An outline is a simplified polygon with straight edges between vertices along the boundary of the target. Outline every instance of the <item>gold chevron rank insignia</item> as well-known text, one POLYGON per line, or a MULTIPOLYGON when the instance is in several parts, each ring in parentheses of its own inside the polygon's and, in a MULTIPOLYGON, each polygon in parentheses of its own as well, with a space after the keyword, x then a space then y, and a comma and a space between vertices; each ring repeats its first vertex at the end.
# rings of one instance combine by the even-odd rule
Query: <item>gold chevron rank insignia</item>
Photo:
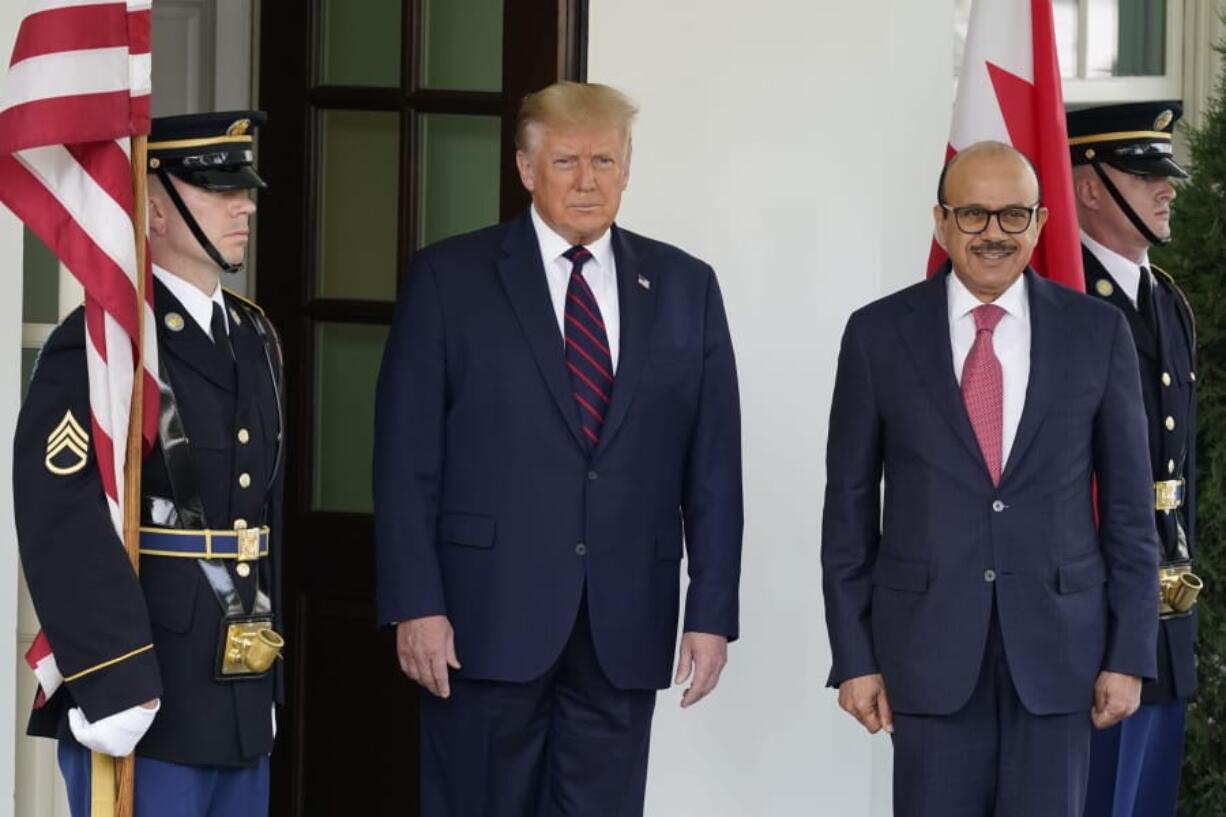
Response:
POLYGON ((87 463, 88 436, 69 410, 56 428, 48 438, 45 461, 48 471, 59 476, 71 475, 83 469, 87 463))

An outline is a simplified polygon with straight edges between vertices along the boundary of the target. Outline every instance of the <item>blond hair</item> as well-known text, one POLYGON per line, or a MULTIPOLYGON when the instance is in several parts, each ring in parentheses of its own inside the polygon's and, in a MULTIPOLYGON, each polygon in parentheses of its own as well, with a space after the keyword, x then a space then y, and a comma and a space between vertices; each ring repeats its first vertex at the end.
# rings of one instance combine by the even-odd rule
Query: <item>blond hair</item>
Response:
POLYGON ((622 132, 628 150, 631 130, 638 108, 630 98, 616 89, 603 84, 560 81, 528 95, 523 99, 518 116, 515 140, 517 149, 528 152, 535 146, 539 127, 575 129, 604 128, 616 128, 622 132))

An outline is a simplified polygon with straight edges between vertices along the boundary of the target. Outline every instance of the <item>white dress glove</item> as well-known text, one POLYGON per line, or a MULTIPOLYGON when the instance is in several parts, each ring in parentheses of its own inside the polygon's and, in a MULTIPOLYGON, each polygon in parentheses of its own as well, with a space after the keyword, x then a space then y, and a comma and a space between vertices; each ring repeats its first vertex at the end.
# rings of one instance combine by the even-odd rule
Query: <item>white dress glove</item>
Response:
POLYGON ((160 707, 160 699, 152 709, 139 705, 103 718, 94 723, 89 723, 80 707, 71 708, 68 713, 68 721, 72 733, 79 743, 92 751, 116 757, 128 756, 150 727, 160 707))

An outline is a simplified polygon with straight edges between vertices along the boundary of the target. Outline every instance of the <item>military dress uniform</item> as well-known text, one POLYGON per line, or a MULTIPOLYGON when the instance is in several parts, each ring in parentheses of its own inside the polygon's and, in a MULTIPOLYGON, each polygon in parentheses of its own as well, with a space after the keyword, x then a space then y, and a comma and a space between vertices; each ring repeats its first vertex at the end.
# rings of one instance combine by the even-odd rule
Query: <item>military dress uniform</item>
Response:
MULTIPOLYGON (((1158 643, 1158 678, 1143 685, 1141 710, 1119 725, 1093 735, 1090 782, 1085 817, 1173 817, 1177 802, 1187 700, 1198 686, 1194 653, 1197 631, 1196 597, 1201 583, 1192 571, 1196 553, 1196 331, 1191 307, 1170 274, 1153 265, 1131 263, 1083 233, 1083 260, 1088 294, 1117 306, 1128 320, 1136 346, 1148 422, 1156 524, 1160 544, 1161 614, 1158 643)), ((1181 112, 1178 103, 1162 102, 1111 106, 1072 112, 1068 118, 1074 165, 1098 160, 1129 173, 1145 176, 1187 177, 1170 154, 1171 131, 1181 112)), ((1124 212, 1152 245, 1167 243, 1136 222, 1130 207, 1124 212)))
MULTIPOLYGON (((209 328, 201 325, 164 282, 171 273, 157 268, 154 289, 160 381, 158 442, 143 461, 140 578, 133 573, 107 509, 92 438, 83 309, 76 310, 54 331, 41 352, 18 423, 14 459, 15 504, 20 551, 31 596, 65 682, 31 717, 29 733, 56 738, 74 815, 89 814, 90 758, 71 730, 67 713, 76 706, 91 723, 160 697, 160 708, 136 749, 136 815, 262 815, 267 813, 268 761, 274 738, 273 705, 282 683, 279 661, 257 672, 234 651, 260 641, 263 659, 278 646, 283 417, 281 352, 275 329, 257 305, 229 292, 217 298, 209 328)), ((157 158, 160 144, 192 141, 196 155, 207 154, 217 115, 155 120, 149 156, 157 158)), ((240 160, 226 153, 211 171, 233 171, 240 160)))

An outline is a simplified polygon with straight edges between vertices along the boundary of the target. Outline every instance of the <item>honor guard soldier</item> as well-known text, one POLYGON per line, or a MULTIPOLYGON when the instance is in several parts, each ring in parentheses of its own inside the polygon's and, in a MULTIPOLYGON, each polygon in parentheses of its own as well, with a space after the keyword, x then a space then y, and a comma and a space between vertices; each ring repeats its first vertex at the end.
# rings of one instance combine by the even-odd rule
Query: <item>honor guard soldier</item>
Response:
POLYGON ((20 550, 31 595, 64 682, 31 717, 30 733, 59 739, 59 760, 74 817, 90 814, 91 753, 136 756, 136 817, 254 817, 267 814, 269 767, 279 686, 279 529, 284 455, 281 351, 275 330, 258 306, 221 288, 221 275, 242 269, 254 206, 249 193, 265 185, 253 167, 253 131, 265 118, 260 112, 234 112, 155 118, 149 140, 149 234, 154 273, 160 402, 157 444, 143 462, 139 579, 132 571, 108 511, 91 436, 83 309, 76 310, 54 331, 41 352, 18 423, 15 446, 15 504, 20 550))
POLYGON ((1070 112, 1067 120, 1087 288, 1090 295, 1117 306, 1127 317, 1137 349, 1148 421, 1156 523, 1160 545, 1160 625, 1158 645, 1158 679, 1144 685, 1141 710, 1122 724, 1094 735, 1086 817, 1174 817, 1177 802, 1187 701, 1196 689, 1194 650, 1197 628, 1196 598, 1202 583, 1193 571, 1195 540, 1196 330, 1191 308, 1170 274, 1149 263, 1148 249, 1170 243, 1170 204, 1177 194, 1171 180, 1188 177, 1172 155, 1172 131, 1182 112, 1179 102, 1149 102, 1082 109, 1070 112))

